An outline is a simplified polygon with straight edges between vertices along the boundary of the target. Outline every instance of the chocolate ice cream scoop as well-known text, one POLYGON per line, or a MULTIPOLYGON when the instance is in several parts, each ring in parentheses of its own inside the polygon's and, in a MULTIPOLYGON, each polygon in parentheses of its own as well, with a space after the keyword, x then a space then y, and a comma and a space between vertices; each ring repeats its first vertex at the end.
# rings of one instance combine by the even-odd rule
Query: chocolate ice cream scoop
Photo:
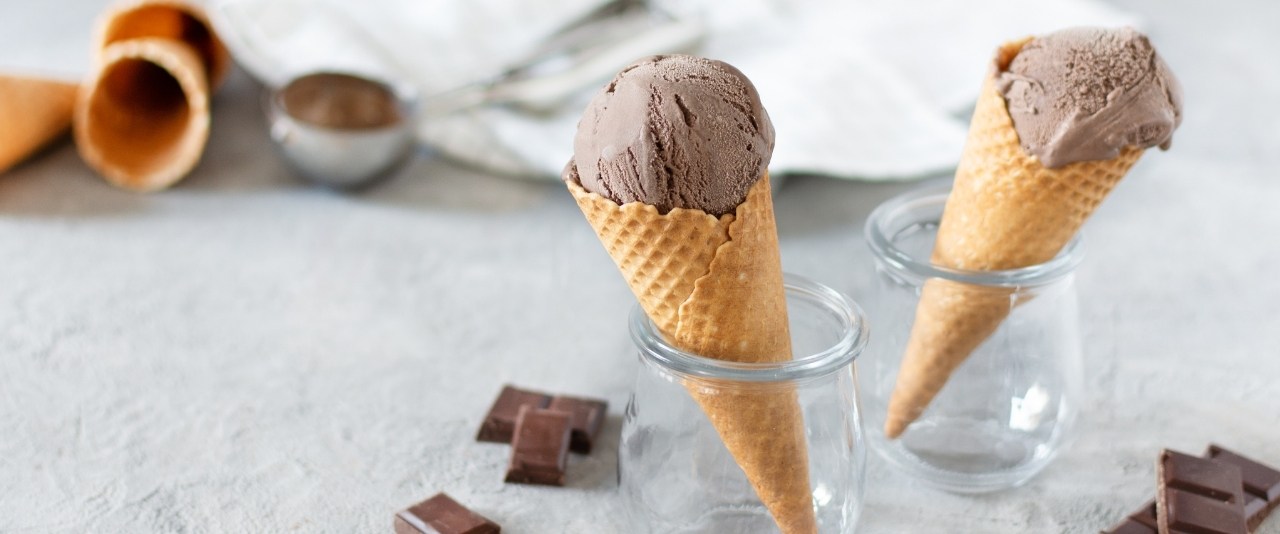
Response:
POLYGON ((1168 67, 1157 54, 1147 37, 1133 29, 1071 28, 1036 38, 1024 45, 1005 71, 999 74, 999 85, 1024 150, 1038 157, 1045 167, 1056 168, 1073 162, 1112 159, 1126 146, 1169 148, 1174 129, 1181 123, 1182 106, 1180 86, 1168 67))
POLYGON ((583 188, 619 203, 641 202, 655 206, 663 214, 675 208, 698 209, 717 216, 732 211, 746 199, 749 188, 765 173, 774 147, 774 130, 753 85, 741 72, 726 63, 688 55, 670 55, 645 57, 622 70, 592 101, 580 121, 574 143, 575 157, 564 178, 577 179, 583 188))

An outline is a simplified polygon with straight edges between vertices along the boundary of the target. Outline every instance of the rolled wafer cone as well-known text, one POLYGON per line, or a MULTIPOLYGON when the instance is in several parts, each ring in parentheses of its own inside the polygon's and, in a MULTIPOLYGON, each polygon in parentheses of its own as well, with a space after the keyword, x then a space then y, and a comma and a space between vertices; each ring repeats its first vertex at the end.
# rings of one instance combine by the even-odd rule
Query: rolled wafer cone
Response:
POLYGON ((4 172, 67 130, 71 123, 72 113, 77 88, 76 84, 52 80, 18 76, 0 76, 0 173, 4 172))
MULTIPOLYGON (((952 268, 981 271, 1015 269, 1045 262, 1055 257, 1077 232, 1081 225, 1144 152, 1141 148, 1127 147, 1111 160, 1075 162, 1058 168, 1047 168, 1023 149, 995 79, 1030 38, 1004 45, 997 53, 995 68, 987 75, 972 119, 968 137, 938 231, 931 262, 952 268)), ((955 369, 996 330, 1014 305, 1013 290, 978 286, 934 278, 924 284, 911 334, 888 407, 884 433, 895 439, 925 410, 955 369)))
POLYGON ((82 87, 77 100, 74 117, 75 140, 82 158, 114 185, 139 191, 151 191, 166 188, 184 177, 198 162, 207 141, 210 123, 208 86, 200 59, 190 47, 180 42, 159 38, 142 38, 118 42, 108 46, 99 65, 82 87))
POLYGON ((100 63, 104 62, 107 48, 113 43, 140 38, 163 38, 183 42, 195 50, 204 68, 206 77, 212 90, 220 86, 231 66, 231 57, 225 46, 217 36, 201 4, 180 0, 125 0, 115 4, 99 18, 95 42, 95 53, 100 63))
MULTIPOLYGON (((786 305, 768 174, 752 186, 745 201, 731 214, 716 217, 699 210, 677 208, 660 215, 654 206, 638 203, 620 205, 600 195, 588 192, 573 180, 566 181, 576 201, 639 300, 643 309, 670 343, 689 353, 735 362, 778 362, 792 359, 786 305)), ((807 452, 802 415, 794 387, 776 386, 730 386, 687 380, 685 386, 700 405, 783 533, 811 533, 817 530, 809 484, 807 452)))

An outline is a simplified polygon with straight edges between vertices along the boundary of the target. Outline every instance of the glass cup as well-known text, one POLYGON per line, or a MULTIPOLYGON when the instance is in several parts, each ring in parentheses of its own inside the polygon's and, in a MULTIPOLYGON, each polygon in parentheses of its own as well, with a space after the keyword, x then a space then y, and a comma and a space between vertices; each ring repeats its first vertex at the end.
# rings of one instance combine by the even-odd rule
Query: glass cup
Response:
POLYGON ((1046 467, 1062 447, 1074 423, 1082 378, 1082 369, 1074 270, 1083 255, 1076 239, 1048 262, 1024 268, 1000 271, 965 271, 930 264, 930 257, 949 188, 923 188, 890 199, 873 211, 866 226, 866 238, 875 258, 877 278, 874 294, 866 303, 877 334, 870 345, 861 385, 868 392, 868 420, 873 447, 896 468, 937 487, 954 492, 977 493, 1020 486, 1046 467), (917 315, 917 305, 927 283, 940 298, 959 299, 963 305, 931 309, 965 310, 966 328, 936 328, 940 338, 980 343, 956 369, 920 416, 896 439, 888 439, 885 432, 886 413, 917 315))
POLYGON ((765 395, 794 390, 800 406, 807 445, 811 498, 820 533, 852 533, 861 510, 864 480, 865 450, 853 363, 869 337, 861 311, 851 299, 835 290, 797 276, 786 275, 785 285, 794 359, 788 362, 744 364, 711 359, 678 350, 664 341, 644 312, 637 307, 631 318, 631 332, 642 364, 625 412, 619 455, 619 486, 634 532, 654 533, 778 532, 778 527, 692 394, 765 395))

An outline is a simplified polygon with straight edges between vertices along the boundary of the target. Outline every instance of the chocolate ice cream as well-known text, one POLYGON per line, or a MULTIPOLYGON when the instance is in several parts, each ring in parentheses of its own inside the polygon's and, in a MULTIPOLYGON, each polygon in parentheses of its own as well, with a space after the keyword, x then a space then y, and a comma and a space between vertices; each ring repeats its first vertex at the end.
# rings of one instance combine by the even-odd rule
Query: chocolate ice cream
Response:
POLYGON ((619 203, 641 202, 655 206, 663 214, 675 208, 698 209, 717 216, 732 211, 745 200, 749 188, 765 173, 774 145, 774 130, 753 85, 739 70, 723 62, 685 55, 645 57, 622 70, 592 101, 580 121, 574 143, 575 158, 567 170, 566 179, 577 179, 583 188, 619 203))
POLYGON ((321 72, 305 75, 289 83, 280 91, 280 103, 288 114, 301 121, 317 126, 335 129, 376 129, 394 125, 402 119, 396 96, 389 88, 380 83, 350 74, 321 72))
POLYGON ((1023 46, 1006 71, 999 74, 999 85, 1024 150, 1038 157, 1045 167, 1056 168, 1073 162, 1112 159, 1126 146, 1169 148, 1173 130, 1181 123, 1181 88, 1168 67, 1157 54, 1146 36, 1133 29, 1071 28, 1033 39, 1023 46))

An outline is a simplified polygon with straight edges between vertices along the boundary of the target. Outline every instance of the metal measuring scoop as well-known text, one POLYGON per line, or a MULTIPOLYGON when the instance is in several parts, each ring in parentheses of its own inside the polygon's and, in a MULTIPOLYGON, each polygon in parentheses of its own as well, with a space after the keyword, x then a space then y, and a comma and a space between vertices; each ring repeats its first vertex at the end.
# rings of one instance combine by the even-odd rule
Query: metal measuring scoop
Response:
POLYGON ((311 182, 342 189, 357 188, 392 174, 408 161, 413 152, 417 96, 412 88, 350 73, 319 72, 299 76, 280 88, 267 93, 264 104, 272 141, 291 169, 311 182))
POLYGON ((359 74, 319 72, 295 78, 286 85, 267 93, 264 106, 270 129, 271 140, 289 168, 309 181, 337 188, 356 188, 393 174, 409 159, 413 151, 413 126, 417 109, 417 96, 410 86, 398 86, 359 74))

